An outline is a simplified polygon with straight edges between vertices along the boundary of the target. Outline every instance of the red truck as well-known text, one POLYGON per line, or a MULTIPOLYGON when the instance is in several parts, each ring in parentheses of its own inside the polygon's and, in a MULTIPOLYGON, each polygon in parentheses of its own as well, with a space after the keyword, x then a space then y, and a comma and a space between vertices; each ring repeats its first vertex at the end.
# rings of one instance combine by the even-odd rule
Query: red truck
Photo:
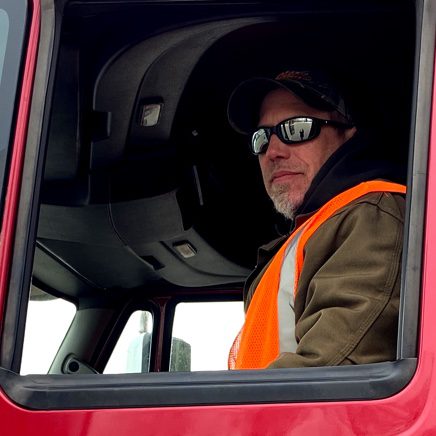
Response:
POLYGON ((0 328, 0 432, 1 436, 71 435, 108 436, 153 434, 172 435, 422 435, 436 434, 436 320, 435 315, 436 257, 436 131, 434 71, 436 4, 433 0, 316 0, 310 1, 132 0, 0 0, 0 328), (263 190, 256 160, 249 156, 245 140, 229 127, 225 112, 230 91, 244 78, 279 71, 289 63, 327 70, 339 77, 360 125, 381 142, 380 154, 403 166, 408 188, 396 361, 365 365, 271 370, 226 371, 226 352, 243 319, 242 285, 256 261, 256 248, 274 237, 285 224, 273 213, 263 190))

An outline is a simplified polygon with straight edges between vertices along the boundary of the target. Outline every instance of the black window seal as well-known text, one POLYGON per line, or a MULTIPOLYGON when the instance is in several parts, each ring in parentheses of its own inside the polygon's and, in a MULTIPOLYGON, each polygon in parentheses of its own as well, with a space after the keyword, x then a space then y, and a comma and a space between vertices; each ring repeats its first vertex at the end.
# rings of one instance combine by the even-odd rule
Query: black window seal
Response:
POLYGON ((26 183, 21 186, 17 218, 8 296, 6 303, 5 316, 3 322, 11 328, 3 330, 0 347, 0 366, 9 369, 18 373, 21 365, 21 357, 25 324, 25 317, 18 317, 18 313, 26 313, 30 290, 31 275, 33 265, 34 243, 39 212, 39 193, 43 171, 44 157, 44 147, 40 147, 43 139, 47 137, 48 124, 47 120, 53 88, 53 80, 49 80, 49 75, 54 74, 49 67, 57 60, 53 56, 53 47, 58 41, 59 32, 55 32, 55 17, 54 0, 41 0, 40 4, 41 12, 41 20, 37 62, 34 80, 36 85, 33 89, 22 178, 26 183))
POLYGON ((418 325, 420 304, 421 274, 425 219, 426 190, 428 173, 427 169, 430 137, 430 123, 434 68, 434 43, 436 24, 436 8, 434 2, 427 0, 418 0, 416 4, 416 28, 421 30, 420 35, 417 31, 415 51, 414 92, 410 138, 409 143, 415 145, 409 149, 408 168, 408 190, 405 221, 408 225, 405 229, 403 252, 402 277, 399 322, 397 359, 413 357, 417 355, 418 325))
POLYGON ((26 408, 37 410, 54 410, 141 407, 234 404, 265 404, 270 403, 335 401, 362 400, 371 400, 385 398, 394 394, 407 385, 415 370, 416 358, 399 361, 356 366, 307 368, 261 371, 233 371, 180 373, 182 372, 117 375, 77 375, 47 376, 37 375, 19 376, 14 373, 0 369, 0 384, 11 399, 26 408))

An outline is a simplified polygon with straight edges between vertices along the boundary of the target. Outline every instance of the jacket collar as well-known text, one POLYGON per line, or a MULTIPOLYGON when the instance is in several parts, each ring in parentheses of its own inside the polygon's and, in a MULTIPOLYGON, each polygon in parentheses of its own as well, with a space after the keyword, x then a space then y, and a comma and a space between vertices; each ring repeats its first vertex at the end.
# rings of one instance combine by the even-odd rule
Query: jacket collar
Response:
POLYGON ((358 132, 330 156, 314 178, 306 194, 302 205, 297 210, 296 217, 313 213, 328 201, 342 192, 362 182, 377 179, 382 179, 404 184, 406 173, 405 168, 396 164, 380 153, 383 147, 367 135, 358 132))
POLYGON ((276 252, 289 233, 302 224, 329 200, 344 191, 362 182, 377 179, 381 179, 404 184, 406 180, 406 167, 395 163, 390 156, 383 155, 380 151, 384 149, 383 145, 376 141, 368 134, 359 131, 330 156, 314 178, 306 194, 302 205, 297 210, 293 221, 278 222, 278 230, 283 236, 259 248, 259 260, 266 259, 276 252))

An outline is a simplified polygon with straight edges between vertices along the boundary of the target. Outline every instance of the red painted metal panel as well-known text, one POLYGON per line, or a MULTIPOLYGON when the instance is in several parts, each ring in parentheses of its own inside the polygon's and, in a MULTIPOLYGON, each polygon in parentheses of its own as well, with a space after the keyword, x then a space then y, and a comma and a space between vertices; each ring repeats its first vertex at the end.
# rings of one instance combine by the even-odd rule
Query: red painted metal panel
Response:
POLYGON ((0 399, 0 414, 5 435, 57 436, 61 434, 66 436, 81 435, 95 436, 153 435, 285 435, 289 434, 306 436, 315 434, 332 435, 394 435, 403 434, 418 435, 436 429, 436 417, 434 413, 435 385, 431 378, 434 362, 429 353, 423 360, 419 372, 411 385, 398 395, 385 400, 359 402, 240 406, 134 409, 79 411, 36 412, 23 410, 11 404, 4 398, 0 399))

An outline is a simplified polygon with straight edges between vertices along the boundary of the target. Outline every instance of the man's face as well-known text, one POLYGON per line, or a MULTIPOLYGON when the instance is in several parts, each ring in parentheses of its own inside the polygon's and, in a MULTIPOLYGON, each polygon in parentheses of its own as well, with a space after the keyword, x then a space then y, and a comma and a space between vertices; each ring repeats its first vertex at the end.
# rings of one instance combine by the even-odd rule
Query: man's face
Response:
MULTIPOLYGON (((321 167, 331 155, 335 151, 354 134, 356 128, 348 129, 340 129, 328 125, 322 127, 319 136, 311 140, 300 144, 286 145, 273 133, 266 153, 259 156, 259 160, 266 191, 273 201, 277 210, 288 218, 292 218, 296 209, 302 204, 305 195, 313 179, 321 167)), ((333 119, 334 114, 316 109, 309 106, 292 93, 284 89, 277 89, 267 94, 261 106, 258 126, 274 126, 285 119, 297 116, 311 116, 328 120, 333 119)))

